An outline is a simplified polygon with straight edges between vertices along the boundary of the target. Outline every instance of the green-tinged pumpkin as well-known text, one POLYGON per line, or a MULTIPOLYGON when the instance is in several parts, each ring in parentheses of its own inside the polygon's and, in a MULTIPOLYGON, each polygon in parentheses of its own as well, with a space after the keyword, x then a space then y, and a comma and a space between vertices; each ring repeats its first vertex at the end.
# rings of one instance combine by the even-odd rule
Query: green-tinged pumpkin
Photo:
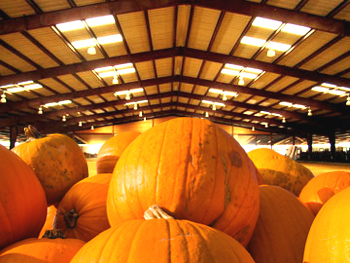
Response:
POLYGON ((218 126, 208 120, 196 118, 177 118, 155 126, 138 136, 125 150, 118 161, 113 173, 107 200, 107 212, 111 227, 125 221, 142 218, 145 211, 153 204, 157 204, 171 215, 179 219, 185 219, 211 226, 228 234, 244 245, 247 245, 253 232, 259 214, 259 194, 255 170, 245 151, 233 137, 218 126))
POLYGON ((259 185, 260 197, 260 215, 253 235, 247 248, 254 259, 256 263, 302 263, 304 248, 308 232, 314 219, 313 215, 308 209, 295 195, 280 187, 267 185, 259 185))
POLYGON ((127 221, 105 231, 87 243, 74 257, 71 263, 83 263, 87 262, 92 263, 102 262, 117 263, 147 263, 151 262, 164 263, 174 262, 189 263, 197 262, 204 263, 254 263, 254 261, 244 247, 231 237, 222 232, 201 224, 186 220, 179 220, 169 217, 162 212, 153 207, 152 210, 156 210, 156 214, 151 216, 147 210, 147 220, 141 219, 127 221))
POLYGON ((63 134, 58 134, 42 135, 31 125, 24 130, 28 138, 28 140, 24 143, 19 145, 12 149, 16 154, 30 166, 38 178, 42 185, 46 195, 48 206, 58 203, 69 189, 77 182, 88 176, 88 169, 87 162, 83 153, 78 144, 71 138, 63 134))
POLYGON ((71 189, 66 194, 58 205, 56 214, 54 219, 53 228, 62 230, 62 231, 67 238, 75 238, 80 239, 86 242, 105 230, 110 227, 107 216, 106 207, 106 202, 109 185, 111 177, 111 174, 99 174, 94 176, 86 178, 73 185, 71 189))
POLYGON ((312 172, 307 168, 301 164, 287 156, 282 155, 275 151, 271 149, 267 148, 258 148, 248 152, 248 155, 255 165, 260 173, 263 179, 265 184, 279 186, 293 193, 298 197, 302 189, 314 176, 312 172))
POLYGON ((46 200, 44 191, 39 181, 29 166, 15 154, 0 144, 0 249, 26 238, 37 237, 45 221, 46 215, 46 200))
POLYGON ((98 174, 105 173, 112 173, 115 166, 118 160, 125 149, 135 138, 142 133, 135 131, 128 131, 117 134, 109 139, 103 144, 98 153, 96 161, 96 170, 98 174))
POLYGON ((350 220, 350 187, 347 188, 331 197, 322 207, 316 216, 311 226, 306 242, 304 254, 303 263, 345 263, 350 262, 350 244, 349 240, 350 234, 350 228, 349 224, 350 220))
POLYGON ((24 263, 69 263, 73 257, 83 246, 86 243, 77 239, 64 239, 64 236, 58 231, 51 231, 47 230, 43 238, 40 239, 36 238, 32 238, 26 239, 11 245, 0 251, 0 263, 15 263, 19 262, 24 263))
POLYGON ((329 171, 331 172, 322 173, 311 179, 304 187, 301 192, 299 197, 302 202, 316 215, 323 205, 334 195, 350 186, 350 173, 345 171, 329 171))

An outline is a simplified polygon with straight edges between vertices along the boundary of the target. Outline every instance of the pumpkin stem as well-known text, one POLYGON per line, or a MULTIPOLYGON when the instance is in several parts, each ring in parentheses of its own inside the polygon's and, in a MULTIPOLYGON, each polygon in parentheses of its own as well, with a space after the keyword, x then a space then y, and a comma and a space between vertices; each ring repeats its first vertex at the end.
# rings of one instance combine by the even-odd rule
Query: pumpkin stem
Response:
POLYGON ((30 141, 32 141, 36 139, 46 137, 46 135, 43 135, 39 133, 36 129, 36 128, 31 125, 30 125, 26 128, 24 128, 25 135, 27 136, 27 142, 30 141))
POLYGON ((68 228, 74 228, 76 227, 77 219, 80 217, 74 208, 70 211, 67 211, 63 213, 64 217, 64 221, 65 221, 68 228))
POLYGON ((146 210, 144 214, 144 218, 147 220, 151 219, 155 219, 158 218, 158 219, 162 218, 164 219, 173 218, 173 217, 164 212, 158 205, 152 205, 146 210))
POLYGON ((46 230, 43 236, 42 237, 42 238, 46 238, 53 239, 60 238, 64 239, 65 237, 64 232, 63 234, 62 230, 58 229, 54 229, 50 230, 46 230))

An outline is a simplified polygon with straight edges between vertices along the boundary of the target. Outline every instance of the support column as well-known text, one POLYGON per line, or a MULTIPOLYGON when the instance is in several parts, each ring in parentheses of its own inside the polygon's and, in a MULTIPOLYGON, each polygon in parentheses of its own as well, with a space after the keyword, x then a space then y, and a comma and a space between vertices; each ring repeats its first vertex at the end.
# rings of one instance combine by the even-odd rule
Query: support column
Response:
POLYGON ((308 133, 307 136, 308 152, 308 159, 311 160, 312 154, 312 134, 310 133, 308 133))
POLYGON ((15 146, 17 136, 18 132, 17 126, 11 126, 10 129, 10 149, 14 148, 15 146))
POLYGON ((336 145, 335 138, 335 132, 331 132, 328 137, 329 137, 330 149, 331 155, 330 157, 333 162, 335 160, 336 152, 336 147, 335 143, 336 145))

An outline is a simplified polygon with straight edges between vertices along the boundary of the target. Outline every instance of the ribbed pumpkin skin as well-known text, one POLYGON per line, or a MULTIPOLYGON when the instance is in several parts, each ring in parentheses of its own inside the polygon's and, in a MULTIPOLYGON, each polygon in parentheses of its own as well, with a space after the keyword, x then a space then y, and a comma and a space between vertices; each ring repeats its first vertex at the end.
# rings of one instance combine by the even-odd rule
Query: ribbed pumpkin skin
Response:
POLYGON ((135 138, 142 133, 135 131, 126 131, 128 132, 123 132, 116 135, 109 139, 103 144, 98 153, 96 161, 96 169, 98 174, 105 173, 112 173, 115 166, 122 153, 125 149, 135 138))
POLYGON ((54 219, 57 209, 54 205, 50 205, 52 206, 47 207, 47 214, 45 222, 43 227, 42 228, 38 237, 40 238, 41 237, 44 235, 46 230, 52 230, 53 228, 53 223, 54 219))
POLYGON ((70 261, 77 252, 85 243, 83 241, 75 239, 63 239, 59 238, 55 239, 41 238, 42 239, 32 238, 28 238, 30 239, 23 240, 5 248, 4 250, 0 251, 0 263, 15 263, 19 262, 26 263, 69 263, 70 261))
POLYGON ((302 189, 314 176, 312 172, 307 168, 301 164, 290 158, 286 156, 282 155, 271 149, 267 148, 258 148, 248 152, 248 155, 255 165, 263 178, 265 184, 270 185, 274 185, 282 187, 293 193, 298 197, 302 189))
POLYGON ((32 141, 21 144, 11 150, 15 153, 31 167, 41 183, 44 189, 47 198, 48 206, 58 203, 69 189, 72 186, 77 182, 88 176, 88 168, 86 159, 82 151, 76 142, 71 138, 62 134, 50 134, 43 138, 39 138, 32 141))
POLYGON ((260 215, 254 232, 250 242, 247 248, 254 259, 256 263, 302 263, 303 253, 307 235, 313 221, 314 216, 302 202, 300 202, 296 196, 283 188, 277 186, 259 185, 260 195, 260 215))
POLYGON ((75 238, 80 239, 86 242, 105 230, 110 227, 107 216, 106 207, 106 202, 110 179, 111 179, 111 174, 100 174, 83 179, 72 187, 66 194, 58 205, 56 214, 54 219, 53 228, 56 229, 61 229, 66 238, 75 238), (67 225, 64 218, 64 213, 72 210, 73 208, 79 217, 76 220, 76 225, 72 228, 67 225))
POLYGON ((299 197, 302 202, 311 210, 314 215, 316 215, 323 205, 334 195, 350 186, 350 173, 345 171, 333 171, 324 173, 318 175, 309 181, 304 187, 301 192, 299 197))
POLYGON ((133 219, 143 218, 143 214, 151 204, 158 204, 165 212, 178 219, 185 219, 211 226, 224 232, 235 238, 244 245, 248 243, 257 221, 259 210, 259 195, 255 172, 245 151, 233 137, 216 125, 207 120, 196 118, 176 118, 156 126, 138 136, 127 148, 120 158, 113 173, 107 200, 107 213, 111 226, 133 219))
POLYGON ((350 244, 349 240, 350 234, 350 224, 349 226, 350 218, 350 189, 349 187, 335 195, 328 200, 319 211, 310 229, 305 246, 304 257, 304 262, 315 263, 343 263, 350 262, 350 244))
POLYGON ((44 223, 46 216, 46 200, 44 191, 39 181, 29 166, 25 163, 15 154, 0 144, 0 249, 23 239, 31 237, 37 237, 44 223))
POLYGON ((255 263, 244 247, 234 239, 220 231, 204 225, 185 220, 167 219, 156 219, 146 220, 140 219, 125 222, 118 226, 108 229, 89 242, 76 254, 71 263, 86 262, 92 263, 97 262, 122 263, 148 263, 152 262, 163 263, 175 262, 180 263, 255 263))

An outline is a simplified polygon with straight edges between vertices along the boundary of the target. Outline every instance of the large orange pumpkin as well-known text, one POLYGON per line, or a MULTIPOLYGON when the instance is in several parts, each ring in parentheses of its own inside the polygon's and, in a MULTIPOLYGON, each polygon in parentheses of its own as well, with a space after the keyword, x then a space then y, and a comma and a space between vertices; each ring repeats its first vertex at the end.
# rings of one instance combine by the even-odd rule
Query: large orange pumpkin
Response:
POLYGON ((71 263, 81 263, 86 262, 93 263, 97 262, 130 263, 147 263, 151 262, 164 263, 173 262, 190 263, 194 262, 209 263, 254 263, 254 261, 244 247, 234 239, 220 231, 214 229, 210 227, 187 220, 178 220, 168 217, 162 213, 156 212, 157 214, 151 217, 147 216, 148 220, 142 219, 127 221, 115 227, 108 229, 84 245, 82 249, 72 259, 71 263))
POLYGON ((350 234, 350 228, 349 224, 350 220, 350 187, 347 188, 331 197, 323 206, 319 211, 312 224, 308 235, 305 247, 303 262, 308 263, 343 263, 350 262, 349 254, 350 248, 350 244, 349 240, 350 234))
POLYGON ((44 191, 39 181, 30 167, 15 154, 0 144, 0 249, 23 239, 33 237, 37 237, 44 223, 46 215, 46 200, 44 191))
POLYGON ((332 171, 324 173, 318 175, 309 181, 304 187, 301 192, 299 197, 301 201, 305 203, 313 213, 315 216, 323 205, 335 194, 341 191, 346 188, 350 186, 350 173, 345 171, 332 171))
POLYGON ((64 236, 61 236, 59 232, 56 231, 52 232, 48 231, 47 234, 48 236, 40 239, 36 238, 31 238, 23 240, 5 248, 4 250, 0 251, 0 263, 15 263, 19 262, 28 263, 69 263, 70 261, 77 252, 86 242, 76 239, 64 239, 64 236))
POLYGON ((224 232, 235 238, 244 245, 248 243, 257 221, 259 209, 259 194, 255 172, 245 151, 233 137, 218 126, 208 120, 196 118, 176 118, 158 125, 139 135, 125 150, 119 160, 114 170, 107 198, 107 212, 111 227, 128 220, 142 218, 145 210, 153 204, 158 204, 169 214, 179 219, 185 219, 211 226, 224 232))
POLYGON ((111 174, 100 174, 86 178, 75 184, 66 194, 58 205, 56 214, 54 219, 53 228, 56 229, 61 229, 64 234, 67 238, 77 238, 87 242, 100 233, 110 227, 107 216, 106 207, 106 202, 111 174))
POLYGON ((313 215, 308 209, 295 195, 280 187, 267 185, 259 185, 260 195, 260 212, 258 221, 255 230, 248 246, 248 250, 254 259, 256 263, 301 263, 302 261, 304 248, 308 232, 314 219, 313 215))
POLYGON ((24 130, 29 139, 26 142, 15 147, 11 150, 22 158, 32 169, 41 183, 44 189, 47 198, 48 206, 59 202, 70 187, 80 180, 88 176, 88 168, 86 159, 82 151, 76 142, 71 138, 62 134, 41 135, 33 126, 30 126, 24 130))
POLYGON ((125 149, 135 138, 142 133, 135 131, 126 131, 128 132, 123 132, 116 135, 107 140, 102 146, 99 151, 97 156, 96 163, 96 169, 98 174, 105 173, 112 173, 115 166, 122 153, 125 149))
POLYGON ((307 168, 301 164, 296 161, 273 150, 268 148, 258 148, 248 152, 248 155, 255 165, 263 178, 265 184, 279 186, 284 188, 295 194, 298 197, 302 189, 314 176, 312 172, 307 168))

